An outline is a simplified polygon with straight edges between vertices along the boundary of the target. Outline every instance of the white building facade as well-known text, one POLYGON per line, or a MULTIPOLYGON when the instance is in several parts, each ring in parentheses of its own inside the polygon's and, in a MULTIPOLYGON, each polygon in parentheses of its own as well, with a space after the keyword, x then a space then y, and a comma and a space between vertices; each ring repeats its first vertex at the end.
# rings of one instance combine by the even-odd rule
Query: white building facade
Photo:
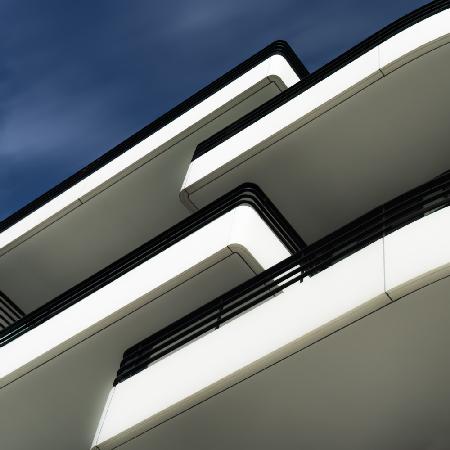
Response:
POLYGON ((45 449, 200 449, 371 449, 450 448, 450 184, 448 136, 450 112, 450 1, 437 0, 394 22, 311 74, 285 41, 274 42, 54 188, 0 223, 0 441, 2 450, 45 449))

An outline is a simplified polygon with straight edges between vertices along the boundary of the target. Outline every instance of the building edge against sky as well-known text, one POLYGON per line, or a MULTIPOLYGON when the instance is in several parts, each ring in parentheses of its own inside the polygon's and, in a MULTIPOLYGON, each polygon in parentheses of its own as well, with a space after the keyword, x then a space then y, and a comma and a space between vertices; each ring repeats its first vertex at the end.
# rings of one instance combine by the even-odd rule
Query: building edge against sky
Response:
POLYGON ((103 449, 246 448, 327 448, 408 448, 420 441, 434 449, 449 446, 450 396, 446 382, 450 373, 447 351, 450 314, 450 246, 448 121, 450 117, 450 1, 437 0, 408 14, 310 75, 285 42, 276 41, 66 181, 0 223, 0 432, 5 450, 29 448, 103 449))

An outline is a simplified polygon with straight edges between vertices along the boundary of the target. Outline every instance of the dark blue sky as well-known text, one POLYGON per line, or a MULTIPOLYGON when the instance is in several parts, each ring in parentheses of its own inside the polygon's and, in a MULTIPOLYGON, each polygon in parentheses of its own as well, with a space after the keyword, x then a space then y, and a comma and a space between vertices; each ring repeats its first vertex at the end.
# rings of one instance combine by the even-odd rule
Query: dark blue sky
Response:
POLYGON ((286 39, 311 72, 385 25, 426 2, 418 0, 314 0, 225 0, 164 1, 146 0, 0 0, 0 220, 19 208, 94 159, 190 95, 275 39, 286 39))

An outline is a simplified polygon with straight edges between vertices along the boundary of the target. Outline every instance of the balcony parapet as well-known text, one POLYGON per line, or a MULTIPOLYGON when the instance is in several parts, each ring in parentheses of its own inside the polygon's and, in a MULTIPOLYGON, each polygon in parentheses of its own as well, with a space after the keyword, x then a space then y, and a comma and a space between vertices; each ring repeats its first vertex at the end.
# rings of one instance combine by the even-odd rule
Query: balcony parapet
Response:
POLYGON ((349 324, 427 285, 450 275, 450 245, 448 231, 450 224, 450 171, 379 207, 328 236, 309 246, 135 345, 125 352, 93 443, 93 448, 107 450, 122 444, 253 374, 349 324), (173 373, 183 373, 181 379, 173 373))
POLYGON ((169 291, 222 262, 232 255, 239 255, 238 260, 255 275, 304 247, 304 243, 270 201, 258 187, 247 184, 232 191, 197 213, 189 217, 97 273, 30 313, 0 332, 0 357, 4 363, 1 367, 0 378, 3 383, 26 372, 140 308, 169 291))

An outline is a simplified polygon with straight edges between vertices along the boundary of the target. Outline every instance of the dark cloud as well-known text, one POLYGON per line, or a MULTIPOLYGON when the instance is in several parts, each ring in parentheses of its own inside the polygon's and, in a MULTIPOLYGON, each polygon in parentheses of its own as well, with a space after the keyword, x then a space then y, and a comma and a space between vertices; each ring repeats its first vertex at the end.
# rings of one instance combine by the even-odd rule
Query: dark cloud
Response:
POLYGON ((0 185, 0 218, 6 216, 89 162, 194 92, 273 40, 287 39, 310 70, 318 67, 388 23, 426 2, 417 0, 407 0, 367 2, 355 0, 340 1, 240 0, 217 1, 205 0, 157 2, 145 0, 80 0, 73 2, 54 0, 3 0, 0 4, 0 185))

